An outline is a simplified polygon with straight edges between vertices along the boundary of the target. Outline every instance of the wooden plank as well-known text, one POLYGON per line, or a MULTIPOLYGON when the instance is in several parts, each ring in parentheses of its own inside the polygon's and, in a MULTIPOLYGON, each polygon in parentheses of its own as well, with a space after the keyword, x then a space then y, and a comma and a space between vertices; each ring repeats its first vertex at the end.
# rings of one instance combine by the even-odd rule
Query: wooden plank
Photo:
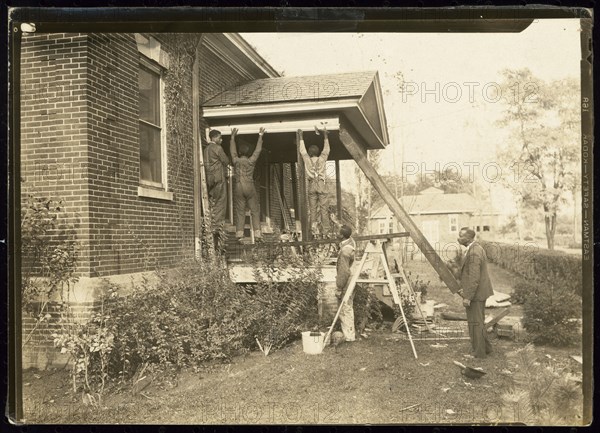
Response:
POLYGON ((492 327, 508 314, 510 310, 510 308, 505 308, 492 318, 484 323, 487 330, 488 329, 492 327))
POLYGON ((450 271, 420 230, 389 189, 367 158, 366 150, 359 143, 359 135, 353 131, 351 126, 345 122, 341 122, 339 135, 343 144, 384 201, 392 211, 404 228, 408 229, 411 237, 420 249, 442 280, 453 294, 460 290, 460 286, 450 271))
POLYGON ((366 278, 368 279, 361 279, 357 280, 357 283, 374 284, 389 284, 389 281, 386 279, 378 279, 370 278, 372 279, 366 278))
POLYGON ((254 121, 241 121, 238 119, 231 119, 231 121, 211 121, 211 128, 223 131, 223 136, 229 135, 232 128, 238 128, 238 135, 255 135, 260 127, 264 127, 268 133, 295 133, 299 129, 306 131, 314 131, 314 125, 318 125, 325 122, 329 131, 339 130, 339 118, 337 117, 311 117, 293 118, 277 121, 270 121, 266 122, 261 119, 254 121))
POLYGON ((335 164, 336 186, 336 208, 338 221, 342 222, 342 190, 341 186, 340 167, 339 160, 335 160, 335 164))
MULTIPOLYGON (((331 239, 322 239, 307 241, 301 241, 283 242, 279 241, 275 242, 264 242, 258 245, 245 244, 241 244, 236 248, 244 249, 261 248, 266 247, 271 249, 275 247, 308 246, 313 246, 337 243, 341 243, 342 238, 335 238, 331 239)), ((352 238, 357 242, 377 240, 387 240, 393 238, 401 238, 410 236, 409 232, 399 232, 390 234, 358 236, 352 238)))
POLYGON ((298 202, 300 210, 301 232, 303 242, 310 240, 310 232, 308 212, 308 199, 305 168, 304 161, 299 150, 300 142, 296 140, 298 175, 298 194, 299 192, 298 202))

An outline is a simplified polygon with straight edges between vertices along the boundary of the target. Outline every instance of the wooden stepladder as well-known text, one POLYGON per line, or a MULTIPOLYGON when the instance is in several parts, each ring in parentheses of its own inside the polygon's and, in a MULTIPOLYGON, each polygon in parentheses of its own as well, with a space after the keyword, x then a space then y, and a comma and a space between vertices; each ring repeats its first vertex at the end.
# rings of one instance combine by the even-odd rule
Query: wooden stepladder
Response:
MULTIPOLYGON (((418 358, 408 323, 402 304, 402 302, 395 279, 390 270, 385 249, 386 240, 377 240, 374 242, 369 242, 358 265, 354 270, 344 296, 331 325, 323 341, 325 346, 328 342, 332 331, 339 317, 343 305, 348 302, 354 290, 357 283, 374 284, 387 284, 393 297, 394 303, 398 305, 406 327, 407 333, 415 359, 418 358), (378 263, 381 263, 386 279, 368 278, 360 278, 361 274, 369 256, 374 256, 375 261, 372 268, 371 276, 374 277, 373 270, 377 268, 378 263)), ((409 291, 414 297, 414 292, 402 268, 400 268, 401 274, 400 274, 406 283, 409 291)), ((417 302, 416 302, 418 311, 426 324, 426 318, 423 314, 417 302)))

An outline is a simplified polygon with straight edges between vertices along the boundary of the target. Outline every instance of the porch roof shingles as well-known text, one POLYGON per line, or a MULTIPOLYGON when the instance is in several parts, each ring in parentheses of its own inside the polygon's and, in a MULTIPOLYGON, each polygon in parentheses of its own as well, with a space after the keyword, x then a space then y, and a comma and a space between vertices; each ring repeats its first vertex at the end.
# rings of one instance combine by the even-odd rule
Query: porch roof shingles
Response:
POLYGON ((235 86, 215 96, 202 104, 205 107, 211 107, 264 104, 304 101, 315 101, 347 99, 359 99, 367 92, 376 75, 376 71, 366 71, 364 72, 355 72, 293 77, 280 77, 254 80, 247 83, 235 86))

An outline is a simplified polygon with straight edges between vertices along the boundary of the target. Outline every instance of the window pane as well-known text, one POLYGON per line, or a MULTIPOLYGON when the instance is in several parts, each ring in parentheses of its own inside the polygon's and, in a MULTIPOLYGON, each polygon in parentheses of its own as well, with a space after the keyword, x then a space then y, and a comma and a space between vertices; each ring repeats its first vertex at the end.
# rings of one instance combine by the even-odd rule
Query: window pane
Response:
POLYGON ((160 102, 159 104, 160 91, 159 87, 160 81, 159 75, 141 67, 139 73, 139 93, 140 97, 139 102, 139 107, 140 119, 148 122, 160 127, 160 102))
POLYGON ((140 179, 161 183, 162 181, 162 161, 160 135, 160 130, 158 129, 140 122, 140 179))

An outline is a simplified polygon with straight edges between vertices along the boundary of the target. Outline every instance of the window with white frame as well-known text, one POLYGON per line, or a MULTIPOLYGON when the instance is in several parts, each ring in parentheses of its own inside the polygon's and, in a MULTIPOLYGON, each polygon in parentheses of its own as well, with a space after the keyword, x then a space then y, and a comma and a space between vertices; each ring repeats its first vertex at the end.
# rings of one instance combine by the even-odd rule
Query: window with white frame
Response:
POLYGON ((457 233, 458 231, 458 215, 454 214, 451 214, 447 217, 449 217, 449 229, 450 233, 457 233))
POLYGON ((164 135, 164 104, 162 96, 162 69, 141 57, 139 72, 139 134, 140 156, 140 183, 144 185, 166 189, 166 145, 164 135))
POLYGON ((393 233, 394 231, 394 222, 392 218, 389 222, 388 229, 388 233, 393 233))
POLYGON ((387 225, 385 220, 379 222, 379 234, 386 234, 386 231, 387 225))

